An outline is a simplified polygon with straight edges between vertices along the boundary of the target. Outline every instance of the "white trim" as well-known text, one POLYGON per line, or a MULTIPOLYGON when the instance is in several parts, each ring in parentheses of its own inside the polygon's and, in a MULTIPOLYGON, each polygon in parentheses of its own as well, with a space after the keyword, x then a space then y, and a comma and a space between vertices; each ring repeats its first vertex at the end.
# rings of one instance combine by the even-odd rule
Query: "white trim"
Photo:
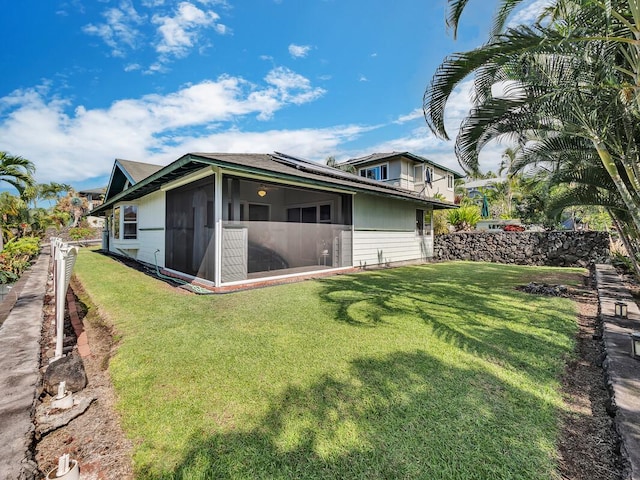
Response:
POLYGON ((381 181, 387 181, 390 179, 389 174, 389 162, 384 162, 376 164, 372 164, 368 166, 364 166, 358 169, 358 176, 372 180, 381 181), (381 179, 370 178, 365 175, 362 175, 362 172, 367 170, 374 169, 378 167, 383 167, 381 166, 386 166, 386 168, 387 178, 379 178, 381 179))
POLYGON ((346 267, 324 268, 324 269, 288 274, 274 276, 240 280, 232 282, 222 283, 221 286, 227 286, 242 285, 261 282, 281 279, 292 278, 309 275, 312 275, 323 272, 334 272, 350 270, 354 266, 350 266, 346 267))
POLYGON ((206 167, 202 169, 185 176, 161 186, 159 190, 164 191, 171 190, 206 177, 213 175, 215 172, 214 167, 206 167))
POLYGON ((255 174, 251 174, 232 170, 220 169, 221 174, 251 179, 261 181, 259 182, 274 183, 279 185, 298 186, 307 189, 328 191, 338 193, 354 195, 356 192, 344 190, 339 188, 327 187, 319 185, 287 180, 276 177, 267 177, 255 174))
POLYGON ((215 226, 214 237, 214 252, 215 256, 214 275, 214 281, 215 285, 221 285, 222 281, 222 242, 223 218, 222 175, 218 167, 212 167, 214 175, 214 222, 215 226))
MULTIPOLYGON (((299 277, 299 276, 312 275, 323 272, 332 272, 345 271, 355 268, 352 266, 346 266, 348 267, 325 268, 320 270, 316 270, 303 272, 266 277, 240 280, 231 282, 221 283, 219 287, 233 286, 257 283, 274 280, 299 277)), ((214 288, 217 286, 214 282, 182 272, 168 268, 162 267, 163 270, 169 273, 176 275, 178 279, 185 278, 214 288)))

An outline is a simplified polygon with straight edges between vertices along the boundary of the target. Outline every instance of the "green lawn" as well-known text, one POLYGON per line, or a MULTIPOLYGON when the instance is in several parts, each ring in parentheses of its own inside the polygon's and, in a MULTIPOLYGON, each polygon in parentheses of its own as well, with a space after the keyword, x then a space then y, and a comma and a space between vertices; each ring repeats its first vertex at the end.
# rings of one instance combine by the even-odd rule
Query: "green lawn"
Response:
POLYGON ((381 479, 550 479, 555 475, 558 417, 564 407, 558 385, 565 361, 572 355, 576 313, 574 304, 566 299, 531 296, 513 289, 517 285, 558 275, 564 283, 579 282, 582 270, 538 268, 460 262, 381 270, 222 295, 198 296, 179 291, 94 252, 82 249, 75 271, 93 305, 117 330, 120 344, 110 366, 124 429, 136 444, 134 459, 137 478, 216 479, 292 478, 381 479))

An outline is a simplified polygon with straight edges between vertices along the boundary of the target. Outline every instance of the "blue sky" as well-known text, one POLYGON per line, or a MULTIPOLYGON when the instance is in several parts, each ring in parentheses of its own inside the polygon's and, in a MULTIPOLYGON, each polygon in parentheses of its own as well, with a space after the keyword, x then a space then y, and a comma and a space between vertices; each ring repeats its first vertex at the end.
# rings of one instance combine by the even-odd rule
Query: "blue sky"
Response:
MULTIPOLYGON (((78 189, 106 186, 115 157, 165 165, 188 152, 284 152, 321 162, 331 155, 341 160, 377 152, 411 151, 461 172, 450 142, 438 141, 428 131, 421 111, 423 91, 446 54, 473 48, 485 42, 496 0, 471 0, 456 41, 445 27, 445 0, 182 0, 4 0, 0 20, 4 43, 0 53, 0 150, 31 159, 36 165, 38 182, 66 182, 78 189)), ((452 135, 469 105, 468 95, 463 87, 453 96, 447 115, 452 135)), ((495 147, 482 156, 483 169, 497 169, 503 147, 495 147)), ((543 1, 531 0, 516 16, 529 19, 543 1)))

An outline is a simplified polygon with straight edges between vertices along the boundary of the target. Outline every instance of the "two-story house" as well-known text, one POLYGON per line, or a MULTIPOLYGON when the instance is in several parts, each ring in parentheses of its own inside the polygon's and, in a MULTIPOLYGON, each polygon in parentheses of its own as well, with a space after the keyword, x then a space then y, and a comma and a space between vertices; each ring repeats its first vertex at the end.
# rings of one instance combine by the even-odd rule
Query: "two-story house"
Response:
POLYGON ((363 177, 380 181, 398 187, 417 192, 426 198, 433 197, 439 194, 448 202, 454 202, 454 183, 456 178, 463 178, 462 174, 438 164, 426 158, 407 152, 393 152, 389 153, 376 153, 342 162, 337 167, 352 166, 356 174, 363 177))

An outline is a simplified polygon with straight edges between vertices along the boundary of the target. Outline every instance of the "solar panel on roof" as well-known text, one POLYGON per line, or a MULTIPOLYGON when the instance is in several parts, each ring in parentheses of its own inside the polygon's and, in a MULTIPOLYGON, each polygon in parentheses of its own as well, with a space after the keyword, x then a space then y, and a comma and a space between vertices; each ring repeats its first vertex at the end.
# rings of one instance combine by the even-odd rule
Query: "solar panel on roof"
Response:
POLYGON ((374 180, 373 180, 360 176, 335 168, 300 158, 278 152, 274 152, 273 159, 280 162, 308 172, 324 174, 343 179, 377 186, 378 187, 396 190, 393 186, 374 180))

